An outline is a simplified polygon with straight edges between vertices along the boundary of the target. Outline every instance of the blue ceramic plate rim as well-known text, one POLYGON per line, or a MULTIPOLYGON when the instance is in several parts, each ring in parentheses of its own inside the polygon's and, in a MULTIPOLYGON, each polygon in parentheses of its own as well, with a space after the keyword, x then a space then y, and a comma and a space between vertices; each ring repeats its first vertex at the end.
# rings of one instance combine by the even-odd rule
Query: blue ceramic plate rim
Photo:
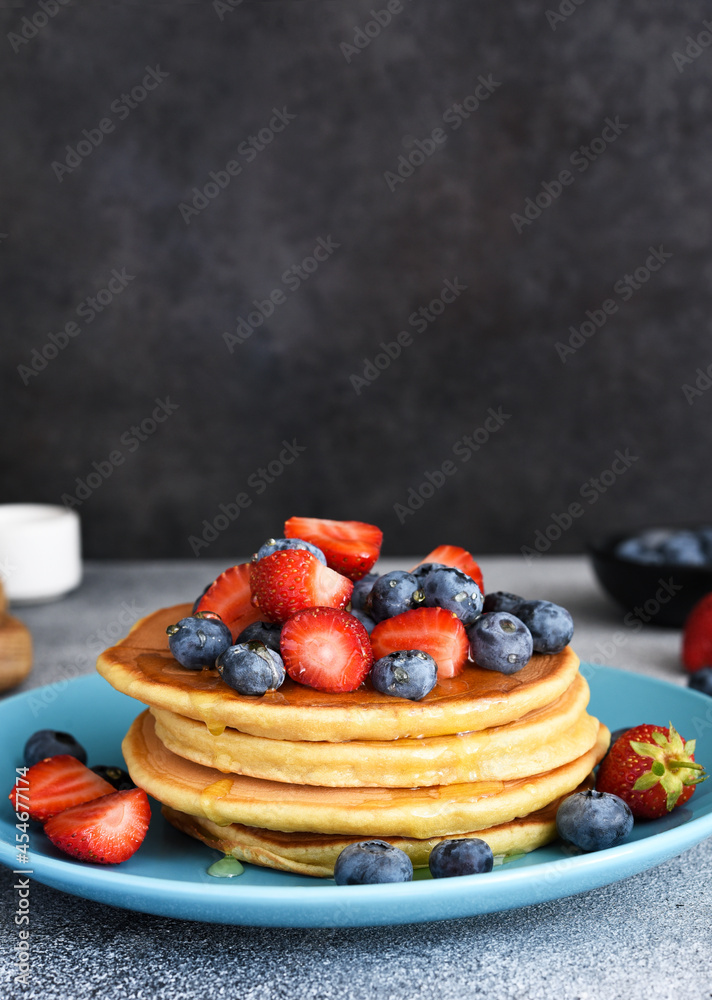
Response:
MULTIPOLYGON (((279 885, 242 884, 237 878, 209 884, 132 874, 114 867, 106 868, 31 852, 32 879, 74 895, 159 916, 243 925, 297 927, 368 926, 453 918, 488 913, 558 899, 617 881, 662 863, 712 835, 712 794, 700 815, 681 824, 601 852, 565 856, 519 868, 516 862, 499 867, 485 875, 368 886, 338 886, 331 880, 315 879, 313 885, 287 873, 269 873, 279 879, 279 885)), ((712 730, 712 701, 706 696, 661 680, 613 668, 582 664, 582 672, 588 674, 593 692, 602 687, 612 694, 621 683, 634 683, 643 701, 646 689, 677 694, 706 717, 712 730)), ((125 699, 95 674, 67 681, 65 695, 76 704, 89 697, 96 708, 98 698, 109 706, 114 699, 125 699)), ((14 818, 9 802, 0 820, 0 862, 14 870, 24 868, 16 863, 16 848, 5 828, 14 829, 14 818), (8 813, 12 817, 11 824, 2 821, 8 813)), ((12 741, 12 726, 7 723, 32 696, 42 696, 40 687, 0 701, 0 730, 12 741)), ((207 864, 219 855, 194 842, 207 864)), ((4 747, 0 736, 0 748, 17 757, 17 746, 4 747)), ((154 822, 166 822, 154 810, 154 822)), ((135 701, 136 715, 144 707, 135 701)), ((531 863, 538 852, 527 857, 531 863)))

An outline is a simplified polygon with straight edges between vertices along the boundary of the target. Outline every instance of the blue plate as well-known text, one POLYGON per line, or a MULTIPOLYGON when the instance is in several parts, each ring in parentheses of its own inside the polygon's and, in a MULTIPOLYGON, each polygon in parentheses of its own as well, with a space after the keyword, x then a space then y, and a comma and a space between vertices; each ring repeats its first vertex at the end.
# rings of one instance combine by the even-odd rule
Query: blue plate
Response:
MULTIPOLYGON (((420 871, 412 883, 339 887, 332 881, 292 875, 248 865, 240 877, 219 880, 207 874, 207 867, 222 855, 173 829, 162 817, 157 803, 152 803, 153 819, 145 842, 133 858, 113 868, 75 862, 56 850, 38 828, 30 833, 29 856, 33 879, 63 891, 118 907, 176 918, 241 925, 305 927, 349 927, 420 922, 489 913, 560 898, 612 883, 659 864, 712 835, 712 780, 699 786, 689 803, 659 821, 637 823, 628 843, 605 851, 576 855, 555 843, 481 875, 435 880, 420 871)), ((91 765, 121 763, 120 743, 128 727, 143 706, 112 689, 98 674, 36 689, 0 702, 0 759, 9 762, 2 772, 9 793, 14 779, 12 768, 21 765, 22 748, 29 735, 41 727, 70 731, 86 746, 91 765)), ((584 664, 582 671, 592 685, 591 711, 613 729, 643 721, 665 725, 671 720, 687 739, 698 737, 696 760, 712 766, 712 699, 689 689, 615 669, 584 664)), ((28 867, 17 863, 15 816, 4 794, 0 806, 0 862, 15 870, 28 867)))

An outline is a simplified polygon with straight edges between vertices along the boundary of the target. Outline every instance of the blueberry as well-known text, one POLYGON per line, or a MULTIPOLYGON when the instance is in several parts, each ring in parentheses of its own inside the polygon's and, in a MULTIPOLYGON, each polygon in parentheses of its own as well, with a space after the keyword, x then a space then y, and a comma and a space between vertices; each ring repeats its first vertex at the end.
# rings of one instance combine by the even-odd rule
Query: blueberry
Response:
POLYGON ((24 749, 24 758, 25 766, 29 767, 46 758, 62 754, 67 754, 76 758, 86 765, 87 755, 85 750, 70 733, 45 729, 35 732, 28 740, 24 749))
POLYGON ((398 570, 381 575, 375 582, 371 590, 365 610, 368 615, 377 623, 422 605, 424 597, 417 578, 412 574, 398 570))
POLYGON ((276 623, 259 621, 251 624, 242 630, 235 640, 235 644, 240 644, 255 640, 261 642, 276 653, 280 653, 280 640, 282 627, 282 623, 276 623))
POLYGON ((574 632, 574 623, 570 614, 565 608, 548 601, 525 601, 518 607, 517 616, 528 628, 532 635, 534 652, 543 653, 558 653, 570 642, 574 632))
POLYGON ((168 627, 166 631, 169 636, 169 647, 173 656, 183 667, 193 670, 200 670, 204 667, 213 667, 217 658, 233 642, 229 628, 221 621, 216 618, 188 617, 180 620, 177 624, 168 627))
POLYGON ((640 536, 624 540, 616 546, 615 553, 618 557, 627 560, 644 564, 664 563, 664 558, 658 547, 648 546, 640 536))
POLYGON ((281 656, 260 641, 253 640, 248 642, 231 646, 217 658, 216 666, 224 682, 242 695, 263 696, 267 691, 279 688, 285 679, 285 670, 281 656))
POLYGON ((326 565, 326 558, 323 552, 313 544, 301 539, 295 538, 282 538, 278 539, 270 538, 264 543, 253 557, 253 562, 257 561, 277 551, 300 549, 309 551, 314 556, 324 565, 326 565))
POLYGON ((557 832, 562 839, 585 851, 594 851, 616 846, 629 835, 633 827, 633 815, 627 803, 614 794, 592 790, 573 793, 563 801, 557 810, 556 819, 557 832))
POLYGON ((697 691, 712 696, 712 667, 704 667, 691 674, 688 680, 688 686, 697 691))
POLYGON ((493 853, 489 845, 483 840, 476 838, 445 839, 434 847, 429 856, 429 864, 430 872, 433 878, 440 878, 475 874, 492 871, 493 865, 493 853))
POLYGON ((483 604, 483 595, 475 581, 458 569, 450 567, 443 567, 430 571, 422 583, 426 607, 440 607, 453 612, 467 626, 473 623, 482 612, 483 604))
POLYGON ((662 554, 665 562, 682 565, 707 565, 707 557, 701 540, 697 533, 689 531, 679 531, 671 534, 668 540, 662 547, 662 554))
POLYGON ((99 765, 90 769, 100 776, 106 781, 110 783, 118 791, 129 790, 136 787, 129 774, 123 769, 117 766, 109 766, 99 765))
POLYGON ((420 650, 400 650, 386 655, 375 662, 371 670, 371 681, 374 688, 382 694, 397 696, 412 700, 421 700, 434 688, 437 678, 437 663, 430 655, 420 650))
POLYGON ((370 840, 350 844, 342 850, 337 859, 334 871, 334 879, 338 885, 374 884, 379 883, 411 881, 413 876, 413 866, 407 854, 401 850, 381 840, 370 840))
POLYGON ((507 592, 498 591, 489 593, 484 597, 483 612, 494 612, 498 611, 505 612, 516 615, 517 608, 526 601, 523 597, 507 592))
POLYGON ((191 613, 194 615, 202 598, 207 592, 211 588, 212 582, 205 587, 201 593, 195 600, 192 607, 191 613))
POLYGON ((357 619, 365 628, 369 635, 370 635, 375 627, 376 623, 373 619, 364 612, 360 610, 352 608, 351 615, 357 619))
POLYGON ((712 562, 712 527, 703 527, 698 529, 697 534, 703 551, 706 557, 708 563, 712 562))
POLYGON ((419 565, 412 571, 412 575, 416 576, 419 581, 422 588, 424 582, 432 571, 449 568, 446 564, 436 563, 424 563, 419 565))
POLYGON ((531 633, 520 619, 507 612, 489 612, 481 615, 467 630, 472 656, 478 666, 508 674, 516 673, 528 663, 532 655, 533 645, 531 633))
POLYGON ((351 598, 351 607, 352 613, 355 611, 365 612, 365 602, 369 595, 374 584, 378 578, 378 574, 374 573, 370 573, 355 582, 351 598))

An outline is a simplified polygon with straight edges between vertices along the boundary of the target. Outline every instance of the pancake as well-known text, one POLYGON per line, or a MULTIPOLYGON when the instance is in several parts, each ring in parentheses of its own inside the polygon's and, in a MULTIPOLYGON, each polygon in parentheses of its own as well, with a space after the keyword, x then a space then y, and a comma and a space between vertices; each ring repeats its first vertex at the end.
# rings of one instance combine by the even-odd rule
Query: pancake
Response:
POLYGON ((177 755, 225 773, 238 774, 280 782, 339 787, 405 787, 441 785, 488 780, 512 780, 545 772, 575 759, 592 747, 598 732, 598 721, 585 712, 590 692, 585 680, 579 673, 566 691, 554 702, 504 726, 458 735, 383 741, 353 741, 337 743, 288 741, 252 736, 227 727, 222 734, 212 735, 203 723, 162 709, 152 708, 156 733, 163 744, 177 755))
POLYGON ((367 682, 353 693, 328 694, 297 684, 287 678, 280 689, 258 698, 242 696, 223 682, 215 670, 191 671, 181 668, 169 652, 165 628, 191 612, 191 605, 185 604, 155 612, 138 622, 124 640, 102 653, 97 662, 97 671, 117 689, 145 704, 204 722, 216 734, 227 727, 255 736, 287 741, 336 742, 351 740, 385 740, 439 736, 484 730, 510 723, 553 702, 563 694, 577 675, 579 659, 569 646, 556 655, 535 654, 523 669, 511 676, 470 665, 457 677, 438 681, 435 688, 420 703, 379 694, 367 682))
MULTIPOLYGON (((358 841, 359 837, 302 833, 283 833, 235 824, 220 826, 203 817, 192 816, 164 806, 162 812, 166 819, 178 829, 208 846, 245 862, 293 873, 318 877, 332 877, 335 862, 340 852, 349 844, 358 841)), ((555 813, 563 796, 545 807, 523 818, 475 832, 454 835, 453 839, 475 836, 486 841, 496 857, 529 852, 556 839, 555 813)), ((379 837, 408 854, 415 868, 427 868, 431 849, 446 837, 435 837, 424 840, 389 836, 379 837)), ((592 780, 588 777, 576 790, 592 787, 592 780)))
POLYGON ((513 781, 483 781, 422 788, 340 788, 275 782, 241 775, 226 776, 219 771, 181 758, 163 745, 156 735, 153 716, 146 710, 134 721, 121 747, 132 780, 170 808, 225 825, 233 823, 286 832, 317 832, 325 834, 352 834, 358 837, 397 836, 419 839, 470 832, 507 823, 541 809, 558 797, 570 792, 588 775, 607 750, 610 734, 602 724, 590 749, 575 760, 541 774, 513 781))

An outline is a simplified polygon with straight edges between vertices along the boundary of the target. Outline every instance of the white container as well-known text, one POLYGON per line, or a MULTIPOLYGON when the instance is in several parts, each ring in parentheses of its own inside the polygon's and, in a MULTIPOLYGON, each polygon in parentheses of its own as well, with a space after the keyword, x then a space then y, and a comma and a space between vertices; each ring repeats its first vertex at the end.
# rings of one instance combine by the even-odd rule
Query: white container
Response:
POLYGON ((82 577, 80 520, 76 512, 61 506, 38 504, 0 504, 0 579, 10 601, 14 603, 43 603, 59 598, 79 585, 82 577))

